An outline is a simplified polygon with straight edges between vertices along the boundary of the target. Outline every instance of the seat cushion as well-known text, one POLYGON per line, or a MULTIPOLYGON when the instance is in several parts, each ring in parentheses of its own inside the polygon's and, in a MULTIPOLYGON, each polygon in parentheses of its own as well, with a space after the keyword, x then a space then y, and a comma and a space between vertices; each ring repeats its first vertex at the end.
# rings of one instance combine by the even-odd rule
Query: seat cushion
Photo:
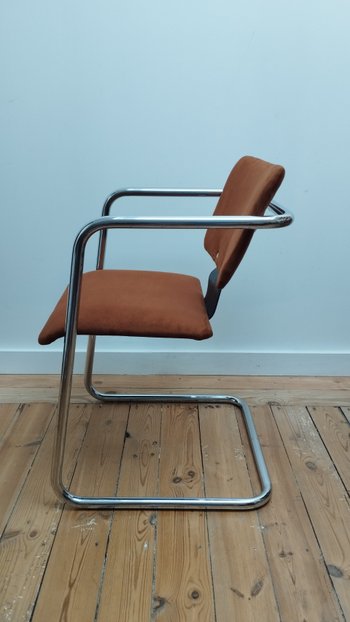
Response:
MULTIPOLYGON (((90 335, 114 335, 185 338, 200 340, 212 337, 212 331, 206 311, 200 282, 197 278, 180 274, 144 271, 116 270, 100 270, 86 273, 83 277, 78 322, 78 333, 90 335)), ((67 289, 53 311, 39 336, 39 343, 44 346, 65 335, 65 317, 67 301, 67 289)))

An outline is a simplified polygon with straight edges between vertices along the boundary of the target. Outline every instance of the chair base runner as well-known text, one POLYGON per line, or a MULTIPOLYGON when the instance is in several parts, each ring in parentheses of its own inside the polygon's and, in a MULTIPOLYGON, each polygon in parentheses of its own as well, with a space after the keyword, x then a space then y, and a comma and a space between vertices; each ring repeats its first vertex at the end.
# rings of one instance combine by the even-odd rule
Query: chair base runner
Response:
POLYGON ((71 506, 82 509, 146 509, 197 510, 201 509, 210 510, 247 510, 259 508, 268 502, 271 495, 271 483, 250 410, 245 401, 233 395, 191 394, 127 394, 103 393, 95 390, 90 380, 86 387, 91 395, 100 401, 109 402, 147 402, 178 403, 205 403, 218 404, 227 403, 240 410, 245 426, 261 487, 261 491, 258 495, 241 498, 202 497, 188 498, 146 497, 88 497, 75 495, 62 484, 62 472, 69 403, 64 398, 65 391, 59 400, 57 433, 52 468, 52 483, 55 491, 59 498, 71 506))

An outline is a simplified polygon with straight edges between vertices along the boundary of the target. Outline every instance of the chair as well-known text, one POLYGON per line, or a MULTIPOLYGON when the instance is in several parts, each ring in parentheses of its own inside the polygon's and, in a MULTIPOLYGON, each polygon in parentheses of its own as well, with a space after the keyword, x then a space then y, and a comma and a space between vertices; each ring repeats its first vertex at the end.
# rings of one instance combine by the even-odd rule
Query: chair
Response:
POLYGON ((233 395, 121 394, 98 391, 93 384, 93 366, 96 335, 115 335, 206 339, 212 336, 210 320, 214 313, 222 290, 228 283, 241 261, 256 229, 284 227, 292 223, 292 216, 271 200, 282 182, 284 175, 284 168, 247 155, 239 160, 229 175, 223 190, 126 189, 115 192, 108 197, 103 208, 102 216, 83 227, 77 236, 73 248, 69 286, 62 296, 39 335, 39 344, 48 344, 64 336, 64 346, 58 406, 58 422, 52 466, 52 484, 58 496, 72 506, 86 508, 250 509, 260 507, 269 500, 271 492, 271 483, 249 408, 244 401, 233 395), (76 338, 76 333, 89 335, 85 374, 85 388, 96 400, 124 402, 165 402, 226 403, 239 409, 243 418, 261 486, 259 494, 242 498, 181 498, 89 497, 76 495, 65 486, 62 477, 76 338), (107 231, 114 228, 207 229, 203 245, 216 265, 209 278, 207 292, 203 295, 199 280, 192 276, 160 272, 104 269, 107 231), (110 216, 110 210, 115 201, 124 196, 185 197, 220 197, 212 217, 137 217, 110 216), (83 273, 84 255, 87 241, 99 231, 99 245, 96 271, 83 273))

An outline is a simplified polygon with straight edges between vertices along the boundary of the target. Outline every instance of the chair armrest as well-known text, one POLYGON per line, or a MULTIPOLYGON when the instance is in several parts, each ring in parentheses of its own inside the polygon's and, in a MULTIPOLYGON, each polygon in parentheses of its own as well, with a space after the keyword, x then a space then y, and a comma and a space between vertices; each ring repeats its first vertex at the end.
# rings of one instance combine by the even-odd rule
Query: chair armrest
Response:
MULTIPOLYGON (((96 269, 103 269, 104 263, 108 228, 212 228, 223 227, 252 229, 265 228, 277 228, 286 226, 292 223, 293 218, 291 214, 287 214, 283 208, 278 204, 274 202, 269 204, 269 209, 274 212, 275 218, 265 216, 258 219, 253 220, 254 217, 248 217, 244 220, 238 221, 239 217, 229 217, 236 218, 237 222, 229 221, 233 224, 215 222, 217 223, 212 225, 212 219, 217 218, 213 216, 205 221, 201 225, 199 217, 196 224, 192 218, 171 219, 157 219, 152 217, 147 221, 141 218, 125 219, 123 225, 119 219, 119 224, 106 226, 99 229, 100 234, 97 257, 96 269)), ((110 215, 111 208, 114 202, 123 197, 130 196, 134 197, 138 196, 149 197, 187 197, 191 198, 196 197, 219 197, 223 189, 187 188, 123 188, 115 191, 108 196, 103 206, 102 213, 102 218, 110 215)))
POLYGON ((293 221, 292 213, 288 213, 276 204, 271 203, 269 207, 274 211, 275 215, 271 216, 220 216, 214 215, 202 217, 195 216, 161 217, 155 216, 143 217, 103 216, 90 222, 81 229, 76 238, 73 248, 73 252, 72 263, 83 263, 85 246, 89 238, 95 233, 112 229, 194 229, 227 228, 246 229, 253 230, 262 229, 281 228, 290 225, 293 221))
MULTIPOLYGON (((115 191, 108 196, 103 206, 102 212, 102 216, 109 216, 111 208, 114 202, 123 197, 172 197, 176 198, 185 197, 218 197, 222 194, 222 189, 216 189, 172 188, 124 188, 115 191)), ((97 269, 103 268, 106 250, 107 234, 107 229, 105 229, 100 231, 97 258, 97 269)))
MULTIPOLYGON (((104 216, 91 222, 82 229, 77 238, 87 236, 86 240, 97 231, 101 232, 98 252, 97 269, 102 269, 104 262, 106 239, 106 233, 108 229, 121 228, 162 229, 197 229, 220 228, 233 228, 254 230, 259 229, 281 228, 290 225, 293 221, 293 216, 274 202, 267 207, 274 212, 275 216, 221 216, 193 217, 140 217, 104 216)), ((221 192, 217 190, 179 190, 178 193, 198 193, 196 194, 181 194, 177 196, 217 196, 217 194, 206 194, 221 192)), ((161 192, 174 193, 176 190, 129 190, 128 193, 135 192, 161 192)), ((176 196, 168 194, 163 196, 176 196)))
POLYGON ((162 197, 218 197, 222 194, 222 189, 190 189, 182 188, 184 189, 164 188, 126 188, 117 190, 110 194, 105 201, 102 211, 102 216, 109 215, 111 207, 115 201, 123 197, 127 196, 162 197))

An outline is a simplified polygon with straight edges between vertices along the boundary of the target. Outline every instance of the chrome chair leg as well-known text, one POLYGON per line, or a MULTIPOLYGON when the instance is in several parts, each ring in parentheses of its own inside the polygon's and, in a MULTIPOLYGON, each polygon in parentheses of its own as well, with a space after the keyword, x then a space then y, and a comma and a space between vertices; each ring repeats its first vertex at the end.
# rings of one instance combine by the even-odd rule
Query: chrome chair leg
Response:
POLYGON ((58 422, 52 468, 52 483, 55 491, 61 500, 77 508, 98 509, 134 509, 138 508, 153 509, 179 509, 190 510, 194 509, 239 510, 256 509, 266 504, 271 495, 271 483, 250 410, 245 401, 232 395, 194 394, 139 394, 105 393, 97 391, 92 384, 92 377, 95 339, 90 337, 89 342, 85 378, 85 382, 91 395, 102 401, 109 402, 134 402, 173 403, 221 404, 226 403, 240 410, 245 426, 261 487, 259 494, 242 498, 201 497, 189 498, 145 497, 98 497, 78 496, 66 488, 63 482, 62 474, 71 389, 73 366, 73 359, 71 350, 73 345, 64 352, 58 410, 58 422))
POLYGON ((88 393, 94 398, 99 399, 95 394, 94 388, 92 384, 92 379, 94 358, 95 352, 96 338, 94 335, 90 335, 88 339, 88 343, 85 363, 84 378, 84 385, 88 393))

